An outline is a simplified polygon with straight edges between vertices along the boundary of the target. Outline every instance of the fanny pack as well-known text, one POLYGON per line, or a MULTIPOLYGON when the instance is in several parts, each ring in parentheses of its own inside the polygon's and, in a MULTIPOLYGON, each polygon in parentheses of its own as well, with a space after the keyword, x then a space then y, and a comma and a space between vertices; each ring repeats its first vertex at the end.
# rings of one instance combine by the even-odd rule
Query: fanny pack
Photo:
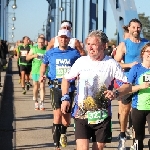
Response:
MULTIPOLYGON (((48 84, 50 87, 51 89, 52 87, 61 89, 61 81, 60 81, 57 79, 53 80, 49 80, 48 84)), ((70 85, 71 86, 75 86, 75 82, 71 82, 70 85)))

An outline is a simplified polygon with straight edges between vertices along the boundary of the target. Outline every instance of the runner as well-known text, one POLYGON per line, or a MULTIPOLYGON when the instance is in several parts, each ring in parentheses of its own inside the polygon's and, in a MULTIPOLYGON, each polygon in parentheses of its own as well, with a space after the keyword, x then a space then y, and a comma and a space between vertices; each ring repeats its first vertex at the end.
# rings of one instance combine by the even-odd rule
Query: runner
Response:
MULTIPOLYGON (((137 64, 131 68, 129 72, 128 77, 129 82, 133 84, 132 90, 133 94, 132 101, 132 118, 133 126, 135 133, 135 138, 133 141, 133 146, 131 146, 131 150, 143 150, 143 141, 145 137, 145 125, 147 120, 149 133, 150 133, 150 43, 148 43, 142 48, 141 53, 141 59, 144 61, 141 63, 137 64)), ((150 148, 150 140, 149 138, 148 144, 149 150, 150 148)))
MULTIPOLYGON (((62 98, 61 89, 61 82, 62 78, 64 75, 70 68, 73 64, 80 56, 79 52, 75 49, 72 48, 68 46, 70 39, 71 35, 70 31, 63 29, 64 30, 59 30, 58 35, 59 48, 57 47, 47 51, 43 59, 43 62, 41 66, 40 77, 41 75, 40 79, 42 82, 44 78, 45 80, 45 73, 47 65, 48 67, 48 77, 50 81, 50 87, 52 91, 52 95, 51 101, 52 99, 53 115, 54 113, 53 128, 52 130, 54 143, 56 150, 60 150, 60 142, 63 148, 67 146, 67 139, 66 132, 67 128, 70 124, 71 118, 71 107, 70 105, 69 111, 65 115, 61 113, 61 96, 62 98)), ((74 98, 75 84, 74 80, 70 81, 70 90, 69 94, 71 99, 71 103, 72 103, 74 98)))
POLYGON ((105 33, 98 30, 90 32, 86 40, 86 48, 88 52, 88 56, 84 56, 78 59, 75 63, 70 70, 64 77, 62 81, 62 95, 63 95, 61 99, 62 103, 61 108, 63 114, 66 114, 69 108, 71 103, 69 93, 69 80, 76 79, 79 75, 79 82, 77 91, 77 95, 75 99, 75 105, 72 113, 74 117, 75 121, 75 137, 77 146, 77 150, 89 150, 89 141, 91 137, 93 143, 92 150, 103 150, 105 143, 111 142, 112 135, 111 128, 111 104, 110 100, 123 95, 131 91, 131 84, 124 84, 125 82, 127 83, 127 79, 122 70, 120 66, 115 60, 108 56, 104 56, 104 50, 108 39, 105 33), (113 87, 111 84, 115 77, 122 86, 112 92, 113 87), (86 61, 86 64, 82 63, 86 61))
MULTIPOLYGON (((142 47, 149 41, 140 37, 140 33, 142 28, 142 26, 141 22, 137 19, 132 19, 129 23, 128 27, 130 36, 127 39, 120 43, 118 47, 117 48, 116 54, 114 58, 115 60, 119 62, 122 68, 123 68, 126 75, 127 77, 131 67, 138 63, 139 60, 140 62, 140 54, 142 47), (121 63, 121 61, 123 58, 124 63, 121 63)), ((132 95, 126 99, 121 100, 121 102, 119 106, 120 112, 120 117, 119 115, 121 129, 119 141, 118 150, 125 150, 126 148, 125 144, 126 140, 126 136, 125 132, 127 128, 128 117, 131 107, 132 95)))
POLYGON ((26 90, 29 90, 30 85, 29 80, 30 80, 30 76, 32 61, 26 61, 26 56, 29 52, 31 47, 29 44, 29 37, 25 36, 24 35, 22 42, 23 40, 23 44, 18 47, 17 54, 17 58, 19 59, 19 63, 21 75, 21 79, 22 93, 25 94, 26 94, 26 90), (26 83, 25 85, 25 81, 26 79, 26 83), (26 89, 25 87, 26 84, 26 89))
POLYGON ((37 37, 41 37, 45 38, 45 46, 48 46, 48 41, 46 39, 44 34, 41 34, 37 37))
MULTIPOLYGON (((22 41, 17 41, 14 49, 14 57, 17 58, 17 56, 18 46, 23 44, 22 41)), ((17 59, 17 65, 19 77, 19 85, 21 82, 21 75, 19 63, 19 59, 17 59)))
MULTIPOLYGON (((73 48, 77 49, 79 51, 80 55, 86 55, 86 54, 83 48, 83 43, 78 40, 75 38, 71 38, 69 44, 70 47, 73 48)), ((59 29, 65 29, 70 31, 71 33, 72 27, 72 22, 67 20, 63 20, 61 23, 61 28, 59 29)), ((50 42, 48 43, 47 50, 48 50, 54 47, 58 47, 59 45, 58 40, 58 36, 57 36, 53 38, 52 38, 50 42)))
POLYGON ((35 110, 45 110, 44 105, 45 89, 45 81, 47 80, 42 80, 44 81, 39 83, 40 71, 40 67, 42 62, 43 56, 44 55, 46 51, 45 42, 45 38, 41 37, 39 37, 38 40, 38 46, 36 46, 32 47, 30 51, 26 57, 26 59, 27 61, 32 60, 32 69, 31 71, 33 83, 33 99, 35 102, 35 110), (40 104, 38 101, 38 91, 40 87, 40 104))
MULTIPOLYGON (((126 132, 130 139, 133 139, 133 131, 132 122, 131 115, 131 111, 130 109, 129 118, 129 124, 127 129, 126 132)), ((125 39, 129 38, 130 34, 129 35, 128 25, 125 25, 122 27, 124 31, 123 38, 124 36, 124 40, 127 40, 125 39)), ((121 110, 121 106, 120 106, 122 102, 120 101, 118 101, 119 107, 118 115, 119 125, 120 123, 120 118, 121 110)), ((113 50, 112 55, 113 59, 116 54, 117 47, 113 50)), ((114 88, 118 88, 118 86, 116 82, 114 80, 114 88)), ((124 63, 123 59, 124 60, 123 58, 121 61, 121 63, 124 63)), ((120 133, 118 137, 120 138, 120 133)))

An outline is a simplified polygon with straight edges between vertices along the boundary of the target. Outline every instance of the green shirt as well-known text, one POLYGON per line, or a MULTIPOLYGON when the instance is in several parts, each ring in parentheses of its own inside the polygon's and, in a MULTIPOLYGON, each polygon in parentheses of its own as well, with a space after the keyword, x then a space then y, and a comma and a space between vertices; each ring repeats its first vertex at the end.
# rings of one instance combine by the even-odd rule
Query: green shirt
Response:
POLYGON ((29 45, 22 45, 18 46, 18 51, 20 54, 19 61, 19 65, 31 65, 32 64, 32 60, 28 61, 27 62, 26 57, 29 52, 31 48, 31 46, 29 45))
POLYGON ((43 57, 46 52, 46 47, 42 48, 44 49, 39 49, 38 46, 33 46, 32 48, 33 54, 37 54, 38 56, 38 58, 34 58, 32 61, 32 74, 40 74, 40 65, 41 67, 43 57))

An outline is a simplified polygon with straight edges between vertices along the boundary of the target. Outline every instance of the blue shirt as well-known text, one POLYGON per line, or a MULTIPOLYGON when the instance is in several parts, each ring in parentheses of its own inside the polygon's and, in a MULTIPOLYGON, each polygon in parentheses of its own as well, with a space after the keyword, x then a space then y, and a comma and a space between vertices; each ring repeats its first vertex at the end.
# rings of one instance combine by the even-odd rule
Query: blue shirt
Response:
MULTIPOLYGON (((140 110, 150 110, 150 87, 146 89, 142 89, 134 93, 133 92, 132 103, 132 107, 137 109, 140 110)), ((131 68, 129 72, 128 77, 129 82, 133 84, 134 85, 139 85, 143 83, 143 79, 145 75, 150 75, 150 69, 148 69, 144 67, 143 67, 141 63, 137 64, 131 68)))
MULTIPOLYGON (((48 65, 48 72, 47 77, 51 80, 57 79, 61 82, 62 79, 65 74, 69 71, 71 67, 80 56, 79 52, 77 50, 70 47, 67 48, 69 49, 62 51, 64 50, 60 50, 57 46, 56 48, 52 48, 51 50, 48 50, 44 56, 43 61, 43 63, 48 65)), ((70 82, 72 82, 71 80, 70 82)))
MULTIPOLYGON (((143 38, 140 39, 142 40, 138 43, 136 43, 132 42, 129 38, 125 40, 124 41, 126 48, 126 52, 124 56, 124 60, 123 58, 124 63, 131 63, 137 61, 137 62, 141 62, 140 57, 141 50, 143 46, 147 43, 148 43, 148 40, 147 40, 143 38)), ((130 68, 126 69, 125 70, 126 75, 127 75, 130 69, 130 68)))

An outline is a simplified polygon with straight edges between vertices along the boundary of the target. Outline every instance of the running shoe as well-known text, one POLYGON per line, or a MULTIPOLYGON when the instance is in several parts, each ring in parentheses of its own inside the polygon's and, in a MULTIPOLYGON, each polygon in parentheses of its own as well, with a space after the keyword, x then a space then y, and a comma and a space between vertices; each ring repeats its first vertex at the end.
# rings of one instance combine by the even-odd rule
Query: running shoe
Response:
POLYGON ((24 89, 22 89, 22 94, 26 94, 26 90, 24 89))
POLYGON ((126 150, 125 144, 126 140, 126 138, 122 138, 120 137, 118 148, 118 150, 126 150))
POLYGON ((132 128, 128 128, 126 131, 126 132, 130 139, 133 139, 133 128, 131 127, 132 128))
POLYGON ((35 110, 39 110, 39 106, 38 102, 35 102, 35 110))
POLYGON ((138 146, 136 142, 134 142, 134 143, 130 148, 130 150, 138 150, 138 147, 136 146, 138 146))
POLYGON ((20 84, 21 83, 21 79, 19 79, 18 83, 20 84))
POLYGON ((60 143, 62 147, 66 147, 67 145, 67 136, 65 134, 61 134, 60 141, 60 143))
POLYGON ((45 110, 43 101, 41 104, 40 102, 40 110, 45 110))
POLYGON ((29 90, 30 87, 29 83, 26 83, 26 90, 29 90))
POLYGON ((32 86, 32 84, 30 82, 28 83, 31 88, 32 86))

